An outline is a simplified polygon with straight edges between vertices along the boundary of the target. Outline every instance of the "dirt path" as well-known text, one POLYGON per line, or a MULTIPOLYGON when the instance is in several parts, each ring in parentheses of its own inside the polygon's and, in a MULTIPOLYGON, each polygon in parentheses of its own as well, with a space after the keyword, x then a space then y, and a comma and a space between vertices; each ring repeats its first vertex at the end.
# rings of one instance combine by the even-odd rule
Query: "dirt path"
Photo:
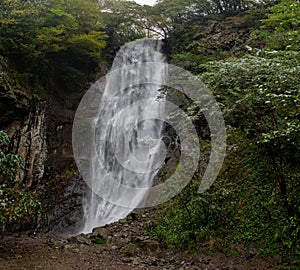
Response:
POLYGON ((227 256, 221 252, 207 255, 199 254, 191 256, 174 252, 164 248, 153 238, 150 238, 145 232, 145 228, 149 223, 149 216, 140 214, 137 220, 126 219, 108 226, 94 230, 93 235, 82 235, 66 239, 55 237, 50 237, 39 235, 31 237, 24 233, 19 235, 7 236, 0 240, 0 270, 7 270, 13 269, 24 270, 32 270, 36 269, 51 270, 127 270, 135 269, 168 270, 181 269, 192 270, 208 269, 221 270, 238 270, 245 269, 249 270, 280 269, 281 259, 278 257, 265 257, 263 258, 256 256, 250 259, 244 255, 238 256, 227 256), (107 241, 101 244, 91 243, 90 236, 98 237, 98 241, 103 236, 107 241))

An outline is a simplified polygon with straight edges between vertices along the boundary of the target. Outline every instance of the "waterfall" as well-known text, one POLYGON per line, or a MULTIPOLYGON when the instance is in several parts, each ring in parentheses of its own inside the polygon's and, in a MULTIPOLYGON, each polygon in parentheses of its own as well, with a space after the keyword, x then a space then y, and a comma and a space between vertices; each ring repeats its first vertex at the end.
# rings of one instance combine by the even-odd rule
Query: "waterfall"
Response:
MULTIPOLYGON (((117 54, 113 63, 111 71, 106 77, 104 90, 101 96, 101 104, 97 106, 97 111, 91 119, 94 150, 90 151, 88 179, 89 190, 83 200, 84 214, 84 225, 81 232, 87 233, 91 232, 93 228, 105 225, 119 220, 125 217, 135 208, 140 206, 147 195, 147 188, 151 187, 155 176, 164 160, 165 152, 161 137, 164 117, 164 99, 159 97, 159 89, 165 80, 166 74, 163 55, 161 52, 162 42, 158 40, 146 39, 141 39, 124 45, 117 54), (155 63, 148 67, 147 63, 155 63), (136 192, 130 192, 131 188, 136 192)), ((93 93, 102 92, 98 83, 93 86, 93 93)), ((91 108, 93 102, 99 99, 89 97, 91 108)))

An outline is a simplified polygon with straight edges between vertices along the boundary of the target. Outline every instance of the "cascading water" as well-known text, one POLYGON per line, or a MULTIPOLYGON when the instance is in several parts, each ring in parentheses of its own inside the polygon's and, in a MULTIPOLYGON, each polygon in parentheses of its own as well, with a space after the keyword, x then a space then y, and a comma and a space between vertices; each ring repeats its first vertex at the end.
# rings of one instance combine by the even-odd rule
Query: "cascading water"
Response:
POLYGON ((160 94, 159 89, 165 80, 166 74, 163 55, 160 51, 162 45, 161 41, 149 39, 142 39, 124 45, 116 55, 110 75, 106 77, 106 83, 97 112, 91 119, 94 145, 96 149, 91 151, 88 177, 90 178, 89 185, 90 189, 84 199, 84 226, 80 231, 86 233, 91 232, 93 228, 105 225, 126 217, 133 209, 141 205, 147 194, 147 188, 153 184, 153 180, 165 156, 165 150, 161 138, 164 115, 164 98, 158 98, 160 94), (124 187, 135 190, 135 193, 124 191, 124 187), (148 67, 145 63, 156 63, 148 67), (125 205, 121 202, 131 202, 125 205))

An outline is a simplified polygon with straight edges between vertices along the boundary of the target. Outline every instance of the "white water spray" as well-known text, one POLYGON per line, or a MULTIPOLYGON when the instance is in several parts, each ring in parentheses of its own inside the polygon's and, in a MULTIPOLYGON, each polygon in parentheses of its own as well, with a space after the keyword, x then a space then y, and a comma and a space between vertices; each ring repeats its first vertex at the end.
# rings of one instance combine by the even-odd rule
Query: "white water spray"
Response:
MULTIPOLYGON (((164 160, 166 152, 161 139, 164 115, 164 100, 159 97, 159 88, 164 83, 166 74, 163 55, 160 51, 162 45, 161 41, 149 39, 142 39, 124 45, 116 55, 111 71, 106 78, 105 88, 101 98, 101 103, 98 107, 98 113, 92 118, 94 138, 89 138, 94 141, 95 149, 90 149, 90 167, 88 175, 90 189, 85 196, 83 205, 84 209, 84 226, 80 232, 90 233, 93 228, 105 225, 119 220, 125 217, 135 208, 142 205, 143 201, 147 196, 147 189, 152 186, 153 180, 164 160), (135 190, 135 192, 126 192, 125 186, 135 190), (145 63, 156 63, 156 64, 145 68, 145 63), (122 202, 131 202, 129 204, 122 202)), ((91 99, 91 110, 95 108, 91 99)), ((97 84, 94 85, 95 91, 97 90, 97 84)))

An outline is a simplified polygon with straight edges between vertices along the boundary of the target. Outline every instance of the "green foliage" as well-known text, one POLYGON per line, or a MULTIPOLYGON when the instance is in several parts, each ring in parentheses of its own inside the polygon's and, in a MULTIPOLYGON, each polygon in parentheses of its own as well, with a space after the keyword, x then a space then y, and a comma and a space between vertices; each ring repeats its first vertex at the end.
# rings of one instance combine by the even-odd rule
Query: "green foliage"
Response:
POLYGON ((132 243, 128 245, 127 245, 123 247, 122 246, 121 252, 128 256, 132 255, 136 249, 137 250, 140 246, 139 243, 132 243))
POLYGON ((276 31, 286 31, 295 30, 293 31, 299 30, 300 22, 300 5, 299 1, 289 0, 282 0, 276 5, 271 7, 270 10, 271 13, 268 16, 268 18, 263 20, 264 24, 264 28, 268 28, 268 27, 275 30, 276 31))
POLYGON ((12 153, 8 151, 10 143, 10 139, 7 134, 3 131, 0 130, 0 173, 1 171, 0 179, 0 183, 7 180, 12 182, 17 175, 20 169, 24 169, 24 163, 22 159, 19 155, 12 153))
POLYGON ((168 37, 170 31, 174 28, 176 24, 180 24, 186 21, 189 12, 188 10, 189 5, 189 1, 185 0, 165 0, 161 1, 153 7, 151 11, 151 15, 152 25, 160 30, 164 38, 168 37))
POLYGON ((175 24, 170 32, 167 42, 169 54, 172 62, 183 67, 196 74, 202 71, 198 67, 199 64, 214 60, 223 60, 229 57, 236 56, 242 56, 254 47, 262 48, 264 42, 257 38, 249 39, 250 32, 254 32, 261 24, 260 20, 264 17, 265 12, 260 8, 256 8, 260 11, 237 11, 232 13, 212 14, 205 16, 200 16, 189 19, 183 23, 175 24))
POLYGON ((300 2, 292 0, 281 0, 278 4, 273 6, 269 9, 269 13, 266 19, 262 20, 263 24, 261 29, 267 29, 260 31, 256 30, 252 35, 253 38, 265 38, 269 48, 279 50, 299 50, 300 38, 299 30, 300 22, 300 2))
POLYGON ((197 191, 199 187, 199 181, 194 180, 180 195, 179 194, 173 202, 166 206, 163 214, 158 221, 158 225, 150 230, 150 233, 156 235, 159 239, 164 241, 171 247, 182 250, 194 248, 196 243, 209 241, 216 236, 215 228, 216 224, 222 226, 223 221, 221 220, 224 216, 219 214, 222 208, 221 201, 227 199, 229 192, 227 189, 223 188, 216 190, 216 193, 199 195, 197 191))
POLYGON ((0 131, 0 207, 0 229, 4 230, 6 225, 20 220, 25 217, 28 218, 38 216, 40 213, 40 203, 35 193, 30 194, 30 193, 19 191, 13 187, 16 185, 14 181, 20 170, 20 169, 24 169, 24 163, 22 159, 19 155, 12 153, 9 150, 10 139, 4 131, 0 131))
POLYGON ((8 59, 10 63, 19 73, 23 75, 27 74, 27 78, 20 75, 19 81, 27 86, 36 87, 55 79, 59 81, 68 73, 67 68, 72 68, 75 73, 84 74, 93 71, 98 64, 101 52, 105 45, 104 38, 102 21, 99 5, 92 1, 72 0, 28 1, 6 0, 0 2, 0 54, 8 59))
POLYGON ((238 12, 256 4, 256 2, 251 0, 247 1, 241 0, 230 1, 224 0, 216 0, 212 1, 204 0, 166 0, 160 1, 152 7, 147 5, 141 6, 133 1, 119 0, 109 0, 103 2, 102 9, 102 15, 104 20, 106 32, 109 37, 108 41, 109 47, 113 47, 114 50, 126 42, 139 38, 147 36, 149 37, 154 36, 166 39, 174 30, 177 34, 179 28, 187 26, 192 21, 198 20, 198 24, 202 20, 209 14, 218 14, 229 11, 238 12))
MULTIPOLYGON (((225 61, 207 61, 211 59, 224 59, 224 55, 206 55, 198 52, 193 45, 197 43, 197 32, 201 32, 196 24, 179 25, 171 31, 169 45, 173 53, 171 56, 174 63, 196 73, 204 72, 200 77, 214 92, 225 116, 229 141, 227 157, 221 175, 209 192, 200 196, 196 192, 199 185, 190 184, 183 193, 173 200, 161 216, 157 225, 150 231, 170 246, 179 249, 201 249, 200 243, 216 243, 229 247, 236 243, 247 245, 251 243, 259 244, 261 254, 279 253, 295 257, 299 255, 300 193, 299 174, 300 154, 299 89, 300 68, 297 47, 289 47, 289 51, 272 51, 251 49, 253 55, 248 55, 238 58, 229 58, 225 61)), ((257 16, 261 18, 264 13, 256 15, 229 18, 233 22, 244 20, 242 29, 257 16)), ((260 35, 269 35, 261 31, 256 31, 260 35)))
POLYGON ((199 68, 200 64, 204 64, 210 58, 207 56, 202 55, 204 54, 200 54, 196 55, 190 52, 186 52, 188 53, 173 54, 172 57, 172 64, 177 65, 194 73, 198 73, 200 71, 199 68))
MULTIPOLYGON (((164 11, 168 17, 175 22, 182 23, 183 21, 206 15, 213 14, 227 13, 244 10, 259 4, 255 1, 251 0, 214 0, 210 1, 206 0, 178 0, 174 1, 166 0, 162 0, 155 6, 164 11)), ((269 1, 261 1, 260 5, 261 4, 265 4, 265 2, 271 2, 269 1)))
POLYGON ((140 6, 140 5, 133 1, 117 0, 111 0, 103 2, 105 3, 102 6, 102 15, 104 23, 105 28, 105 32, 108 36, 107 43, 108 45, 105 50, 106 57, 108 58, 108 56, 113 57, 116 51, 124 44, 131 41, 141 38, 145 37, 147 33, 146 27, 147 23, 145 14, 145 9, 140 6))
POLYGON ((91 237, 90 238, 91 242, 94 244, 106 244, 106 242, 107 240, 102 237, 98 236, 93 236, 91 237))
MULTIPOLYGON (((202 77, 218 95, 224 109, 224 114, 229 131, 232 147, 237 149, 250 148, 249 157, 243 161, 255 166, 255 170, 246 176, 256 176, 250 182, 255 181, 257 187, 261 189, 259 193, 266 191, 265 198, 271 199, 264 202, 271 205, 255 207, 251 216, 255 220, 259 220, 255 215, 262 216, 262 212, 258 215, 257 209, 269 209, 269 221, 263 226, 270 226, 274 230, 282 231, 282 225, 291 224, 291 217, 296 217, 299 222, 300 216, 300 203, 299 166, 300 162, 299 147, 300 143, 299 138, 300 129, 299 114, 300 101, 298 88, 300 75, 299 57, 297 52, 271 52, 265 51, 259 56, 246 56, 241 59, 233 59, 225 63, 210 64, 211 72, 205 73, 202 77), (276 222, 278 228, 273 227, 276 222), (281 209, 279 214, 277 209, 281 209)), ((289 236, 293 243, 289 248, 296 247, 297 241, 292 232, 289 236)), ((253 200, 259 202, 263 201, 263 196, 253 196, 253 200)), ((259 228, 258 224, 254 227, 259 228)))
POLYGON ((33 220, 39 217, 41 213, 41 204, 38 198, 36 193, 20 192, 15 191, 14 189, 10 188, 3 183, 0 187, 0 203, 1 207, 0 216, 0 229, 4 231, 9 224, 18 223, 22 224, 25 220, 31 220, 31 223, 34 224, 33 220))
POLYGON ((228 136, 228 145, 227 156, 220 176, 208 192, 201 195, 197 193, 199 184, 196 177, 193 181, 171 204, 164 212, 154 230, 152 231, 171 246, 182 249, 197 247, 198 243, 210 241, 229 247, 234 243, 245 244, 255 243, 259 245, 261 254, 282 253, 289 256, 299 254, 300 192, 300 148, 300 123, 299 119, 300 109, 299 89, 300 81, 300 60, 298 52, 290 51, 255 51, 253 55, 246 55, 240 58, 231 58, 226 61, 216 61, 198 65, 198 69, 204 71, 200 77, 214 93, 224 114, 228 136))
POLYGON ((106 1, 102 8, 102 14, 104 21, 106 32, 111 39, 116 34, 115 40, 117 40, 123 44, 127 42, 132 41, 138 38, 145 37, 145 32, 143 27, 145 22, 143 9, 140 5, 133 1, 121 1, 112 0, 106 1))

